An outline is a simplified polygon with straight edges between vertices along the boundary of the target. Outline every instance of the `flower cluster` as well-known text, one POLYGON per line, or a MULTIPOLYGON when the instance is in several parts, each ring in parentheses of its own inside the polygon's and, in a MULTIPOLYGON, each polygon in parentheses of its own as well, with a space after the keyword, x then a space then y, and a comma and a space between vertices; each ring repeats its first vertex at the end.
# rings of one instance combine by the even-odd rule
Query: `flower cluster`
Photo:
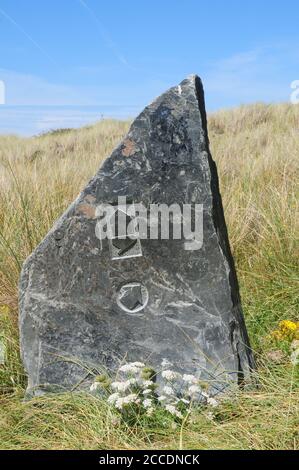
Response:
POLYGON ((193 403, 200 403, 213 406, 217 406, 218 402, 205 391, 202 388, 199 383, 199 379, 195 376, 191 374, 181 374, 170 369, 173 365, 166 360, 163 360, 161 365, 162 369, 161 376, 164 380, 165 384, 162 388, 162 393, 158 397, 159 403, 169 412, 173 415, 181 419, 191 407, 193 403))
POLYGON ((299 322, 295 322, 290 320, 284 320, 279 323, 278 328, 271 333, 270 337, 276 341, 281 343, 284 348, 290 357, 291 362, 294 366, 299 364, 299 322))
POLYGON ((278 329, 274 330, 271 334, 272 338, 279 341, 284 340, 288 341, 299 340, 299 322, 295 322, 290 320, 284 320, 279 323, 278 329))
MULTIPOLYGON (((154 382, 154 372, 152 369, 146 368, 144 363, 140 362, 135 362, 122 365, 118 372, 117 378, 114 382, 110 382, 109 390, 108 403, 120 411, 129 411, 135 408, 142 409, 149 415, 153 413, 153 404, 152 399, 156 386, 154 382)), ((91 385, 90 390, 94 391, 100 388, 102 383, 98 381, 95 389, 95 384, 96 382, 91 385)))
POLYGON ((93 392, 106 388, 108 395, 108 403, 116 409, 124 413, 135 411, 151 416, 156 409, 163 409, 178 419, 183 419, 190 409, 193 403, 199 403, 212 406, 217 406, 218 402, 203 389, 199 382, 198 378, 190 374, 182 374, 172 369, 173 365, 168 360, 164 359, 161 364, 161 369, 158 373, 150 367, 146 367, 144 363, 140 362, 135 362, 122 365, 119 370, 117 376, 117 380, 111 382, 104 376, 99 376, 89 389, 93 392))

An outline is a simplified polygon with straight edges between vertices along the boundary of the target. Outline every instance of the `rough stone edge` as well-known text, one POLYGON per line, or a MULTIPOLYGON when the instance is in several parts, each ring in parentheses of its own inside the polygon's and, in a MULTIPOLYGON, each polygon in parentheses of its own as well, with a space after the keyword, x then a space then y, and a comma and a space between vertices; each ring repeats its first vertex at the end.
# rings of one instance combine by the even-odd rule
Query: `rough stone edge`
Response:
POLYGON ((190 77, 194 80, 194 84, 203 128, 206 147, 208 154, 208 160, 210 171, 211 194, 213 199, 212 217, 219 244, 225 264, 229 270, 229 284, 233 308, 232 310, 237 322, 231 322, 230 326, 231 330, 231 343, 239 366, 238 375, 238 384, 241 385, 247 379, 251 380, 251 372, 255 370, 256 366, 255 361, 248 334, 242 309, 238 280, 235 265, 230 246, 227 227, 225 219, 219 184, 219 178, 216 164, 212 157, 210 150, 210 144, 208 134, 207 117, 205 107, 205 102, 203 85, 199 76, 194 75, 190 77), (243 364, 248 362, 250 368, 243 368, 243 364))

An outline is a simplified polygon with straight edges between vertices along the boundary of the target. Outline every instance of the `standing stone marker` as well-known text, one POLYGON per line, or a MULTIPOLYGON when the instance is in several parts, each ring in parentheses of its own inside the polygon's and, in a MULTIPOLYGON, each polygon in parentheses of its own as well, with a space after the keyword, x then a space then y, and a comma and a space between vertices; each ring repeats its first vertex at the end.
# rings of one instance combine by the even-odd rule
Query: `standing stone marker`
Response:
MULTIPOLYGON (((116 371, 122 361, 142 361, 158 370, 163 357, 170 360, 178 371, 194 374, 203 380, 210 381, 215 391, 223 390, 230 383, 239 383, 248 379, 254 364, 242 313, 235 269, 230 250, 218 184, 217 170, 209 150, 203 88, 198 76, 191 76, 159 97, 136 118, 125 138, 104 163, 98 172, 24 264, 20 282, 20 326, 22 358, 29 377, 28 390, 36 393, 45 390, 68 390, 79 384, 88 384, 88 371, 98 367, 116 371), (187 239, 140 239, 137 230, 133 238, 116 236, 112 239, 100 240, 97 234, 97 207, 104 204, 115 206, 119 196, 133 204, 142 203, 147 209, 153 204, 203 204, 203 244, 197 249, 191 249, 187 239)), ((128 217, 125 206, 120 211, 128 217)))

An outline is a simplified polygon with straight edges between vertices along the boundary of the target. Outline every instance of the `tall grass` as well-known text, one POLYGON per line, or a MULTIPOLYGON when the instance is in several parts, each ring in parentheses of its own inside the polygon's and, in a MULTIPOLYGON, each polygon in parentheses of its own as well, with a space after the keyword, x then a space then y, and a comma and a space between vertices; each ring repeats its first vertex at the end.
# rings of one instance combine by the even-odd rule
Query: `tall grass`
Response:
POLYGON ((129 122, 103 121, 91 127, 78 130, 66 130, 28 139, 11 136, 0 137, 0 303, 3 307, 0 322, 0 335, 7 348, 6 364, 0 367, 0 448, 178 448, 182 432, 184 448, 298 448, 298 374, 285 358, 281 364, 272 363, 267 355, 274 346, 267 341, 268 334, 280 320, 286 318, 298 320, 298 218, 299 106, 258 104, 215 113, 209 116, 209 131, 212 154, 217 163, 226 218, 233 252, 236 261, 247 325, 258 360, 260 388, 255 391, 242 393, 222 404, 211 421, 204 413, 195 413, 185 430, 179 430, 166 415, 156 416, 154 420, 144 421, 129 430, 122 424, 113 424, 115 418, 105 403, 79 394, 48 397, 24 403, 21 399, 26 380, 19 360, 17 326, 17 289, 20 267, 25 259, 98 168, 103 160, 126 132, 129 122))

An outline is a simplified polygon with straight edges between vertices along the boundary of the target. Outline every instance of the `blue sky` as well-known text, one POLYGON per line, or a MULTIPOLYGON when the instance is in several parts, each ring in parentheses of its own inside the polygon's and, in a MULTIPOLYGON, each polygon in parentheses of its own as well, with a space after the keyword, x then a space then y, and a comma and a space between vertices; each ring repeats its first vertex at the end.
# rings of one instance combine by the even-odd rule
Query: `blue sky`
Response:
MULTIPOLYGON (((105 115, 133 116, 145 105, 170 86, 175 84, 191 73, 199 73, 204 83, 208 111, 234 106, 244 103, 260 101, 288 101, 291 92, 290 83, 299 78, 299 1, 281 1, 252 0, 244 2, 233 0, 162 0, 0 0, 0 78, 6 85, 6 106, 0 106, 0 130, 21 132, 20 123, 14 122, 11 106, 57 107, 65 106, 81 107, 94 106, 104 110, 105 115), (9 124, 3 125, 6 117, 5 112, 10 112, 9 124)), ((44 126, 39 122, 41 131, 44 126)), ((52 116, 55 122, 55 112, 52 116)))

